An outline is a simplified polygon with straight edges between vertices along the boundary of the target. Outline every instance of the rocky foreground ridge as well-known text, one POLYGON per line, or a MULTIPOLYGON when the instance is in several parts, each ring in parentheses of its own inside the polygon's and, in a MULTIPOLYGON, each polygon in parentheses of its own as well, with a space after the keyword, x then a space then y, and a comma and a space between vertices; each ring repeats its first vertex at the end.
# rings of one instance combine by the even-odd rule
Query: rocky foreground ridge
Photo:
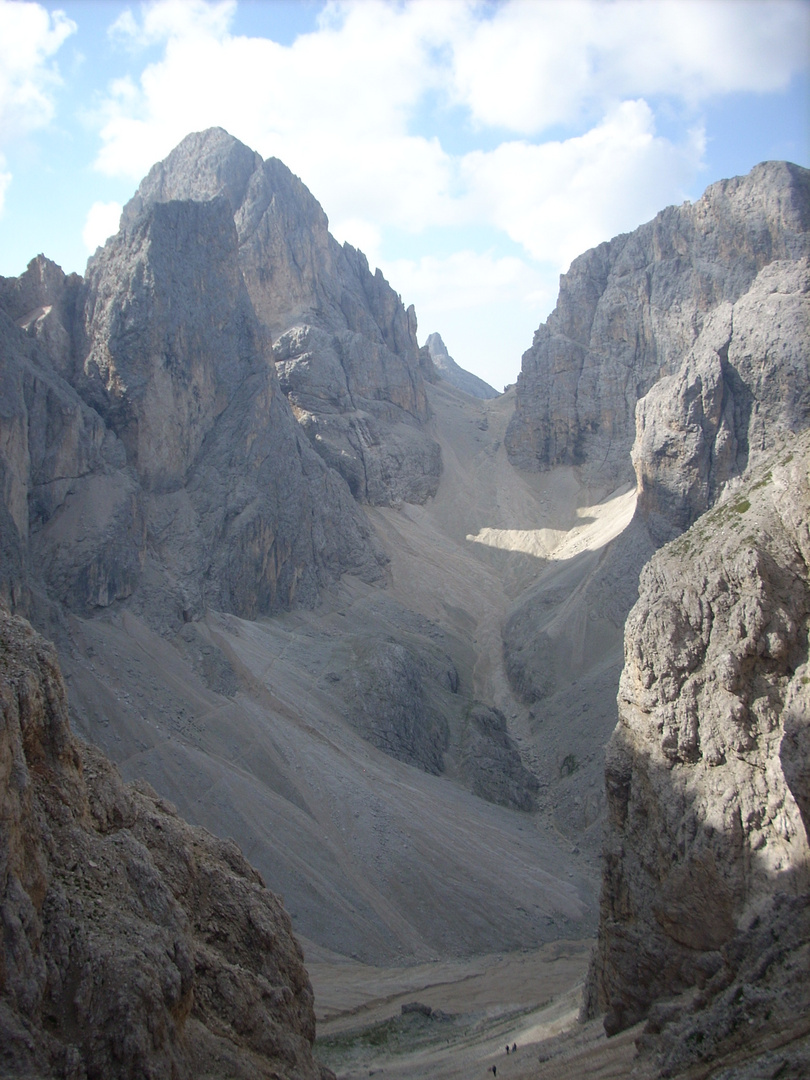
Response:
POLYGON ((626 661, 619 692, 619 722, 607 749, 608 816, 598 948, 591 970, 590 1010, 607 1012, 605 1023, 609 1033, 630 1025, 651 1012, 645 1043, 672 1075, 701 1062, 737 1052, 747 1057, 781 1051, 786 1076, 810 1064, 810 990, 806 977, 810 944, 810 671, 808 645, 810 618, 810 436, 806 434, 783 449, 679 538, 660 550, 643 571, 639 599, 626 624, 626 661), (684 992, 701 987, 693 1001, 684 992))
POLYGON ((0 951, 0 1071, 4 1076, 92 1078, 144 1077, 315 1080, 326 1076, 311 1057, 315 1030, 312 991, 287 913, 234 845, 186 824, 147 784, 125 785, 103 753, 73 737, 69 726, 67 699, 54 649, 25 622, 0 610, 0 813, 0 917, 4 931, 0 951))

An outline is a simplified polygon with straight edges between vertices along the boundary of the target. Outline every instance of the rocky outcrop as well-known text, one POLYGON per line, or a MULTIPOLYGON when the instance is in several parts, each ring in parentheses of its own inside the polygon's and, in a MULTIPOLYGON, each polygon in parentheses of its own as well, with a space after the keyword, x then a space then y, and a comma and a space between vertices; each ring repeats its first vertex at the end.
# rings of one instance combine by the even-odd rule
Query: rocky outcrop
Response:
POLYGON ((606 778, 608 809, 598 950, 592 967, 589 1004, 592 1011, 607 1010, 606 1028, 613 1032, 642 1018, 655 1001, 707 981, 730 964, 740 971, 748 961, 733 952, 771 906, 780 892, 795 897, 808 893, 810 858, 806 821, 808 778, 806 751, 809 703, 810 547, 810 435, 795 438, 684 534, 657 553, 642 573, 639 600, 626 622, 625 665, 619 692, 619 722, 607 751, 606 778))
POLYGON ((661 1077, 707 1075, 706 1068, 719 1080, 760 1080, 764 1077, 802 1078, 810 1074, 810 985, 806 977, 810 960, 810 894, 791 896, 777 892, 745 930, 739 931, 719 955, 717 972, 690 998, 669 1000, 653 1006, 647 1024, 636 1045, 661 1077))
POLYGON ((469 685, 463 685, 457 666, 439 642, 452 646, 445 633, 435 624, 380 602, 368 613, 369 632, 362 635, 346 633, 329 650, 321 681, 348 724, 369 743, 392 757, 434 775, 448 775, 484 800, 523 811, 534 810, 539 781, 522 763, 520 753, 508 730, 506 718, 501 711, 471 697, 469 685), (383 628, 386 613, 391 621, 383 628))
POLYGON ((149 205, 176 200, 208 201, 223 196, 233 217, 238 237, 238 262, 252 305, 272 347, 282 387, 314 448, 345 478, 356 498, 376 505, 399 501, 422 502, 436 492, 441 466, 439 447, 423 430, 428 414, 413 308, 405 309, 378 269, 373 275, 363 254, 347 244, 340 246, 329 233, 326 215, 304 185, 278 159, 263 159, 220 128, 189 135, 164 161, 154 166, 122 214, 122 231, 127 234, 149 205))
POLYGON ((24 622, 0 611, 0 795, 4 825, 0 838, 0 917, 4 929, 0 954, 0 1071, 6 1076, 135 1078, 144 1076, 315 1079, 323 1075, 311 1056, 315 1029, 312 991, 287 913, 235 847, 187 824, 147 786, 124 785, 102 753, 77 741, 69 731, 65 693, 54 650, 24 622))
POLYGON ((444 755, 449 741, 449 724, 438 700, 446 693, 453 694, 458 691, 458 674, 450 658, 438 653, 419 652, 396 640, 356 639, 351 644, 352 659, 350 670, 351 687, 348 692, 350 721, 362 736, 393 757, 437 775, 444 771, 444 755))
POLYGON ((539 785, 536 777, 523 766, 519 752, 508 732, 506 716, 498 709, 476 701, 469 706, 465 718, 467 722, 463 730, 459 772, 475 794, 491 802, 525 811, 535 810, 535 798, 539 785))
POLYGON ((562 279, 557 307, 536 333, 532 347, 525 353, 517 386, 516 411, 505 438, 512 463, 524 469, 543 469, 559 464, 582 464, 592 478, 615 484, 631 479, 629 452, 633 441, 635 404, 664 376, 674 374, 718 308, 740 302, 766 266, 775 261, 792 261, 810 256, 810 171, 788 163, 770 162, 759 165, 745 176, 712 184, 697 203, 668 208, 633 233, 620 236, 578 257, 562 279))
POLYGON ((72 338, 76 298, 83 279, 77 274, 65 275, 59 266, 41 254, 30 262, 25 272, 17 278, 0 279, 0 308, 19 326, 39 342, 58 374, 70 380, 73 361, 73 345, 72 338))
POLYGON ((4 602, 22 611, 31 611, 33 591, 37 589, 78 610, 107 605, 131 595, 140 576, 145 554, 144 518, 134 471, 128 465, 124 448, 96 411, 89 407, 56 367, 60 365, 66 373, 70 365, 70 307, 64 304, 68 284, 58 267, 39 256, 19 281, 5 282, 0 301, 6 302, 18 325, 0 309, 0 326, 4 363, 0 425, 0 473, 2 477, 3 551, 0 585, 4 602), (29 296, 27 287, 32 277, 39 279, 39 295, 29 296), (34 300, 38 306, 19 316, 19 311, 34 300), (54 518, 62 520, 58 535, 53 535, 54 518), (48 346, 57 341, 54 362, 48 346))
POLYGON ((499 396, 498 391, 474 374, 463 369, 449 354, 441 336, 437 333, 432 333, 427 337, 426 345, 435 368, 440 377, 455 387, 476 398, 487 400, 499 396))

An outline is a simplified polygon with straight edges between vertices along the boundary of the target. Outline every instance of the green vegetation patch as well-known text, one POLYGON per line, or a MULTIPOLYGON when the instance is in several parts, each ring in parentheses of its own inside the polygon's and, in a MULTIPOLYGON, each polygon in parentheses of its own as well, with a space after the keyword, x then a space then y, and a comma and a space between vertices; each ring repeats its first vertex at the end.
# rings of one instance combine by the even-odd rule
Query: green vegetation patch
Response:
POLYGON ((752 485, 750 490, 753 491, 760 490, 773 481, 772 473, 770 470, 764 477, 752 485))
POLYGON ((564 758, 560 766, 560 776, 564 778, 572 775, 579 769, 580 765, 575 755, 571 753, 564 758))
POLYGON ((448 1027, 454 1022, 447 1017, 441 1018, 426 1016, 418 1012, 403 1014, 364 1028, 318 1037, 315 1044, 316 1057, 325 1063, 332 1066, 356 1057, 362 1058, 370 1053, 403 1054, 441 1039, 443 1043, 447 1037, 448 1027))

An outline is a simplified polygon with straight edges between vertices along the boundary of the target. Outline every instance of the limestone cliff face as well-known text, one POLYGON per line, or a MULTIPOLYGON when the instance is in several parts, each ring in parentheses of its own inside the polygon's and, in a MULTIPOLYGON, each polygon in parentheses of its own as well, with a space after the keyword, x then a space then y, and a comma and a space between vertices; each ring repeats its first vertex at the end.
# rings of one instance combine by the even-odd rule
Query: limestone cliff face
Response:
POLYGON ((593 478, 618 483, 632 478, 628 457, 635 433, 635 404, 664 376, 674 374, 718 307, 736 304, 748 292, 763 269, 775 260, 790 261, 810 255, 810 172, 785 162, 760 164, 747 175, 711 185, 698 203, 665 209, 651 222, 579 256, 562 278, 557 308, 535 334, 533 346, 525 353, 518 382, 516 410, 506 437, 511 462, 525 469, 547 468, 557 464, 583 464, 593 478))
POLYGON ((82 312, 87 345, 78 384, 121 440, 144 493, 156 563, 169 568, 182 595, 184 618, 211 605, 251 616, 300 601, 313 602, 319 584, 351 567, 365 576, 379 574, 367 525, 343 484, 310 450, 284 398, 241 276, 236 232, 226 199, 219 197, 207 202, 179 201, 149 204, 89 265, 82 312))
POLYGON ((311 1057, 315 1028, 312 990, 285 910, 234 846, 186 824, 146 786, 125 785, 102 753, 76 740, 69 731, 65 693, 54 650, 23 621, 0 611, 0 810, 4 824, 0 839, 0 916, 4 930, 0 954, 0 1070, 4 1076, 135 1078, 144 1076, 315 1079, 323 1075, 311 1057))
POLYGON ((6 345, 2 458, 4 510, 10 519, 5 594, 12 601, 32 586, 73 610, 86 613, 127 597, 160 622, 178 625, 212 606, 251 617, 300 602, 313 603, 321 586, 348 570, 368 580, 379 578, 384 559, 346 485, 309 446, 284 396, 239 268, 237 234, 227 199, 150 204, 90 262, 85 282, 68 282, 48 260, 36 260, 18 283, 6 282, 0 294, 8 309, 2 327, 6 345))
POLYGON ((794 438, 679 538, 660 550, 642 573, 639 599, 626 624, 624 669, 619 690, 619 722, 607 750, 606 780, 609 814, 605 846, 598 953, 592 968, 590 1008, 607 1012, 606 1026, 610 1032, 638 1021, 655 1001, 709 979, 731 963, 735 971, 746 967, 745 933, 754 941, 757 915, 771 909, 777 894, 800 897, 810 888, 810 853, 807 830, 810 594, 810 435, 794 438))
POLYGON ((758 274, 748 291, 735 304, 721 303, 706 320, 702 332, 676 373, 659 381, 637 405, 637 434, 632 455, 638 482, 638 513, 657 544, 679 534, 715 503, 724 486, 757 465, 785 437, 803 430, 810 421, 810 382, 808 376, 810 329, 810 260, 773 261, 758 274))
POLYGON ((372 275, 364 255, 349 245, 339 245, 329 233, 326 215, 301 181, 276 159, 265 160, 219 128, 188 136, 164 161, 154 166, 121 216, 125 234, 148 205, 173 200, 207 201, 222 195, 231 209, 238 237, 238 262, 250 299, 273 350, 281 385, 313 447, 346 479, 355 497, 378 505, 404 500, 421 503, 436 491, 441 465, 438 446, 423 430, 428 414, 413 308, 406 310, 379 271, 372 275))

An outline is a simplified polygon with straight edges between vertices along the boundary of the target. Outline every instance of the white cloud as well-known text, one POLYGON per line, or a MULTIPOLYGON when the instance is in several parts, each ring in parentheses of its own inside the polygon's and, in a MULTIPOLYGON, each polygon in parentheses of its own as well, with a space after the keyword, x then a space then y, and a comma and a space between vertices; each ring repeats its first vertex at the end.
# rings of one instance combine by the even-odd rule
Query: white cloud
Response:
POLYGON ((373 157, 388 157, 395 169, 412 151, 437 155, 429 140, 417 140, 423 145, 394 147, 393 139, 408 139, 408 125, 419 100, 445 76, 429 56, 435 42, 444 39, 465 5, 415 4, 403 8, 377 3, 329 6, 318 32, 301 36, 288 48, 267 39, 232 36, 228 28, 234 5, 216 4, 214 19, 204 4, 168 1, 148 6, 141 23, 129 12, 114 25, 133 42, 153 41, 161 33, 166 45, 163 59, 144 68, 134 97, 112 89, 104 109, 98 165, 107 174, 140 176, 159 154, 166 152, 188 132, 219 123, 267 156, 274 153, 294 167, 291 156, 307 161, 321 141, 343 147, 341 164, 348 165, 356 147, 356 174, 373 163, 373 157), (375 156, 374 145, 381 140, 388 142, 375 156))
POLYGON ((329 221, 330 232, 339 243, 347 243, 362 251, 366 257, 372 270, 379 265, 382 242, 382 232, 378 225, 363 218, 354 217, 329 221))
POLYGON ((537 183, 538 170, 550 166, 554 177, 582 176, 586 154, 597 154, 600 167, 626 174, 634 161, 648 181, 668 163, 680 180, 696 156, 653 135, 652 119, 638 120, 642 97, 664 92, 692 99, 723 90, 780 86, 803 61, 801 31, 810 10, 806 4, 677 0, 602 2, 598 0, 517 0, 492 7, 460 1, 403 4, 371 2, 328 4, 316 32, 300 36, 291 46, 231 34, 234 0, 207 5, 200 0, 163 0, 123 14, 114 25, 115 34, 135 44, 165 42, 164 57, 146 66, 137 81, 119 81, 110 87, 100 122, 102 145, 96 164, 104 173, 138 179, 189 132, 220 124, 264 155, 277 155, 306 181, 334 221, 363 220, 368 228, 390 225, 414 232, 437 223, 458 224, 465 218, 465 188, 477 166, 488 175, 489 196, 478 203, 495 211, 498 224, 509 216, 506 199, 537 183), (462 105, 470 122, 535 136, 527 144, 503 143, 500 157, 514 171, 501 174, 502 196, 494 192, 497 159, 454 156, 420 127, 426 102, 441 111, 450 100, 462 105), (573 124, 579 139, 545 145, 536 137, 551 124, 573 124), (571 161, 580 152, 583 169, 572 170, 571 161))
POLYGON ((565 0, 515 0, 494 8, 490 17, 479 21, 456 41, 453 56, 453 93, 456 100, 469 108, 476 123, 534 136, 557 124, 572 124, 583 116, 601 113, 620 99, 661 95, 696 104, 715 94, 744 90, 769 91, 786 87, 793 74, 808 65, 807 42, 810 35, 810 7, 801 0, 649 0, 565 0))
POLYGON ((423 343, 431 332, 440 332, 450 353, 459 364, 488 381, 498 389, 515 379, 522 354, 529 346, 540 319, 538 312, 548 312, 553 306, 559 279, 554 268, 533 266, 518 257, 462 250, 445 257, 425 256, 416 260, 396 259, 381 262, 382 271, 400 293, 405 304, 414 303, 419 323, 419 340, 423 343))
POLYGON ((220 37, 227 32, 236 10, 236 0, 220 0, 214 3, 207 3, 202 0, 155 0, 141 5, 141 20, 136 19, 131 9, 126 9, 109 28, 108 35, 114 41, 136 48, 161 42, 170 38, 215 36, 220 37))
POLYGON ((461 164, 467 181, 471 205, 525 248, 534 259, 551 262, 564 271, 574 256, 619 232, 635 227, 669 203, 683 201, 687 185, 699 167, 703 151, 702 132, 692 132, 681 147, 655 135, 654 116, 645 101, 625 102, 595 127, 580 137, 537 145, 524 142, 503 143, 493 151, 468 153, 461 164))
POLYGON ((82 232, 82 238, 88 252, 92 254, 98 247, 103 245, 107 239, 118 231, 122 207, 120 203, 114 202, 94 202, 88 212, 82 232))
POLYGON ((0 215, 2 214, 4 206, 6 192, 12 180, 12 176, 10 172, 4 171, 5 161, 4 155, 0 154, 0 215))
POLYGON ((442 310, 469 310, 481 305, 499 301, 518 294, 528 302, 535 304, 544 292, 542 279, 536 270, 523 260, 513 256, 498 256, 490 252, 482 253, 470 250, 461 250, 444 257, 424 256, 415 260, 404 259, 386 260, 381 269, 397 283, 406 304, 418 301, 417 311, 431 310, 436 303, 430 299, 440 293, 442 310))
POLYGON ((53 115, 53 91, 62 83, 58 71, 51 59, 65 41, 76 29, 76 24, 61 11, 49 12, 37 3, 22 3, 0 0, 0 141, 4 142, 10 138, 47 124, 53 115))
MULTIPOLYGON (((111 84, 98 120, 102 146, 95 165, 106 174, 137 180, 189 132, 219 124, 266 157, 277 156, 304 180, 329 215, 334 233, 364 250, 374 264, 390 249, 390 236, 446 227, 505 234, 546 271, 564 269, 573 256, 620 231, 631 229, 693 188, 705 150, 698 106, 721 92, 782 88, 803 65, 810 6, 804 2, 711 0, 568 0, 518 0, 492 5, 469 0, 393 3, 364 0, 326 5, 316 30, 285 46, 268 39, 233 34, 234 0, 208 4, 198 0, 163 0, 124 12, 110 32, 133 49, 162 44, 162 55, 135 76, 111 84), (669 107, 666 138, 655 126, 660 97, 669 107), (556 134, 553 142, 542 137, 557 124, 556 134)), ((422 321, 440 311, 465 313, 469 329, 483 325, 489 297, 499 296, 516 311, 527 311, 525 283, 504 284, 508 261, 461 251, 443 264, 390 262, 381 267, 406 301, 415 300, 422 321), (433 286, 423 292, 417 283, 432 279, 433 286)), ((553 294, 534 315, 534 326, 553 304, 553 294)))

